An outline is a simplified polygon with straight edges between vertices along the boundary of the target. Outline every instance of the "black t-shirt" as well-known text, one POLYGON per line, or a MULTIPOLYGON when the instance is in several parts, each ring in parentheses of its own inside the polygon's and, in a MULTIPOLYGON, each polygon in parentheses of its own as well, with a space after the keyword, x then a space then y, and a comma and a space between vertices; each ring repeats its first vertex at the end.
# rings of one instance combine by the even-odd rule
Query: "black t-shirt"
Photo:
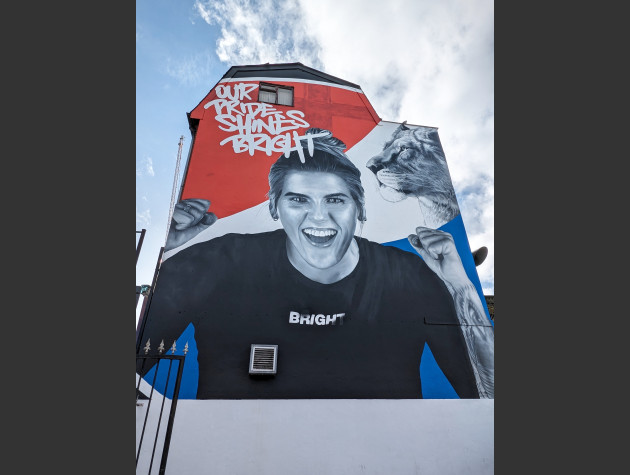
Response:
POLYGON ((428 344, 438 364, 461 398, 478 398, 474 376, 451 297, 444 284, 419 257, 404 251, 355 237, 359 246, 359 263, 347 277, 333 284, 322 284, 306 278, 290 264, 286 251, 286 233, 282 230, 257 234, 230 234, 188 247, 162 263, 147 317, 143 340, 173 342, 191 321, 195 327, 199 367, 198 399, 397 398, 422 398, 419 366, 424 344, 428 344), (277 374, 271 378, 257 379, 248 374, 251 344, 278 344, 277 374))

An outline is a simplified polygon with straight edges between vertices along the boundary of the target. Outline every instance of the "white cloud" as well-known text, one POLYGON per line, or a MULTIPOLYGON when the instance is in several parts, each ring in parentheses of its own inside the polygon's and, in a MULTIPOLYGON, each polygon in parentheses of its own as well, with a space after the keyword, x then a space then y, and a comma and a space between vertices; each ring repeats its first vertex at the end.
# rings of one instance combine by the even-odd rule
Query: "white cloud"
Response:
POLYGON ((472 250, 485 246, 490 250, 486 261, 477 268, 484 289, 494 291, 494 7, 493 0, 390 0, 386 2, 371 0, 251 0, 197 0, 197 13, 209 24, 216 25, 222 30, 216 46, 216 55, 230 66, 271 62, 298 62, 360 85, 377 112, 385 120, 438 127, 472 250))
POLYGON ((140 211, 136 207, 136 229, 147 228, 151 225, 151 216, 150 209, 145 209, 140 211))
POLYGON ((153 167, 153 161, 151 157, 145 157, 145 158, 136 163, 136 176, 139 177, 147 175, 152 176, 156 176, 153 167))
POLYGON ((169 76, 175 79, 181 84, 188 87, 192 86, 196 86, 208 83, 213 76, 213 71, 216 61, 214 52, 208 51, 205 51, 190 55, 184 58, 176 58, 170 57, 166 59, 165 73, 169 76))
POLYGON ((488 248, 488 255, 482 264, 476 268, 485 294, 494 295, 494 192, 493 181, 488 177, 480 177, 478 183, 459 190, 457 195, 471 250, 474 251, 484 246, 488 248))
POLYGON ((300 62, 315 68, 323 68, 318 58, 319 46, 312 33, 308 21, 304 16, 300 3, 296 0, 235 0, 209 1, 197 0, 195 6, 202 19, 211 25, 217 25, 221 31, 221 35, 217 42, 216 53, 220 60, 230 65, 251 64, 260 64, 268 62, 300 62))
POLYGON ((146 171, 148 175, 153 176, 155 175, 155 172, 154 172, 152 159, 149 157, 147 157, 146 162, 146 171))

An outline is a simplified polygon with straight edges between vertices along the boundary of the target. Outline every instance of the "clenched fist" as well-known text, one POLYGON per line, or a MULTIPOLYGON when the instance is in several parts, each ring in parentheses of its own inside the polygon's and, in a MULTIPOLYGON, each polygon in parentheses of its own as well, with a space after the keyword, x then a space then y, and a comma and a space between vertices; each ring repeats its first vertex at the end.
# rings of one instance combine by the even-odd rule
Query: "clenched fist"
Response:
POLYGON ((179 202, 175 205, 169 232, 164 251, 168 251, 184 244, 214 223, 217 219, 216 214, 207 211, 210 205, 210 200, 200 199, 187 199, 179 202))
POLYGON ((446 232, 440 230, 423 227, 416 227, 416 233, 408 236, 408 240, 415 250, 420 254, 427 265, 452 289, 457 289, 468 284, 470 282, 467 276, 454 242, 452 235, 446 232))

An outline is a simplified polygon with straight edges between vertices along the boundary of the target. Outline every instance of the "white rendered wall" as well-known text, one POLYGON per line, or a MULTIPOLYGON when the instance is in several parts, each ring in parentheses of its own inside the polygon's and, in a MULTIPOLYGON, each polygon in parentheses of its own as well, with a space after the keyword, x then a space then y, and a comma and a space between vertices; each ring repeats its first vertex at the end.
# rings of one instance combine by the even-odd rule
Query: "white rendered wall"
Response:
POLYGON ((177 408, 165 475, 196 475, 201 474, 224 475, 317 475, 374 474, 389 475, 404 474, 441 475, 492 474, 494 470, 494 400, 179 400, 177 408))

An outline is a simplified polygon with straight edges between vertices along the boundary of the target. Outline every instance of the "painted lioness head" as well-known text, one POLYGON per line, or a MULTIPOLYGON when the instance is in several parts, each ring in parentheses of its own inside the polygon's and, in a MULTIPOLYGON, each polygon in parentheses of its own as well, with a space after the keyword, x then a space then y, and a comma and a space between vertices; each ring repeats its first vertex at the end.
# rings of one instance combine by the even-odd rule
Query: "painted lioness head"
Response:
POLYGON ((374 174, 378 182, 381 196, 386 200, 392 202, 400 201, 410 196, 417 197, 424 210, 434 214, 434 220, 448 222, 460 213, 442 147, 436 129, 426 127, 408 128, 405 120, 394 132, 389 140, 384 144, 382 152, 370 159, 366 165, 374 174))

